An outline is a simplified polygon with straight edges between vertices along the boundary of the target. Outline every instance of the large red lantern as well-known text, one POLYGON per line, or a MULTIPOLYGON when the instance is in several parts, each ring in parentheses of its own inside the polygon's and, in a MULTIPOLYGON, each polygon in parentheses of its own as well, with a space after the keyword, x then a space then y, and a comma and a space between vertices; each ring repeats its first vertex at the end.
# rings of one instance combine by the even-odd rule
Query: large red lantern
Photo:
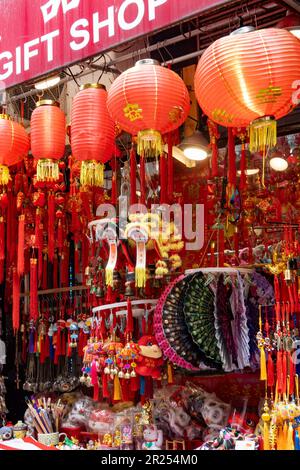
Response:
POLYGON ((59 178, 59 170, 58 161, 64 156, 65 148, 66 123, 65 114, 60 108, 58 102, 50 100, 37 101, 36 108, 32 113, 31 122, 31 147, 34 158, 38 160, 37 167, 37 181, 57 181, 59 178))
POLYGON ((103 176, 104 163, 111 159, 114 149, 115 125, 110 116, 107 109, 107 92, 105 86, 98 84, 87 84, 82 86, 80 91, 73 100, 71 120, 71 142, 72 152, 75 160, 82 161, 80 179, 82 185, 99 186, 103 186, 104 174, 103 176))
POLYGON ((182 79, 174 72, 167 68, 160 66, 158 62, 150 59, 144 59, 118 77, 112 85, 108 93, 108 109, 112 117, 124 131, 138 137, 138 154, 146 153, 157 156, 162 155, 163 148, 161 136, 172 131, 180 126, 187 118, 190 107, 190 99, 188 91, 182 79))
POLYGON ((226 127, 234 127, 241 128, 250 126, 250 147, 252 151, 264 150, 267 146, 271 147, 276 145, 276 120, 289 113, 297 104, 293 99, 295 83, 300 77, 300 41, 287 31, 274 28, 246 32, 244 27, 230 35, 216 41, 205 51, 200 60, 195 74, 195 90, 198 101, 202 109, 213 121, 226 127))
POLYGON ((10 179, 9 167, 20 162, 27 154, 29 150, 29 138, 23 126, 15 121, 11 120, 9 116, 5 114, 1 114, 0 117, 0 185, 7 185, 10 179))

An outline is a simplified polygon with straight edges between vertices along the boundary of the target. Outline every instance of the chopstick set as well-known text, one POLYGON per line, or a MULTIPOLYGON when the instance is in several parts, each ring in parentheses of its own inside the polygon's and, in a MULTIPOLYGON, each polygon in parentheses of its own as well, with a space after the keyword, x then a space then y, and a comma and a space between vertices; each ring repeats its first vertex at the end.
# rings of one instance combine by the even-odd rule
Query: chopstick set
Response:
POLYGON ((57 403, 52 403, 50 398, 48 398, 47 403, 45 397, 42 399, 27 399, 26 403, 33 420, 34 427, 39 434, 47 434, 57 432, 59 432, 60 423, 66 413, 66 407, 62 404, 60 398, 57 403))

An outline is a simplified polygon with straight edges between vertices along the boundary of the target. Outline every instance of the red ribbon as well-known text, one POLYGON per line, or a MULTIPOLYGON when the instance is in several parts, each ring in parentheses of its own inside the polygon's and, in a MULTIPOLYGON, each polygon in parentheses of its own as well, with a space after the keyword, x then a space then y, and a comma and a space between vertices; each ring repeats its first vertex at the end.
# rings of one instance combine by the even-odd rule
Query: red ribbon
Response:
POLYGON ((38 317, 38 293, 37 272, 37 260, 33 258, 31 258, 30 263, 30 319, 37 321, 38 317))
POLYGON ((13 313, 12 317, 13 321, 13 327, 14 331, 18 331, 20 326, 20 279, 16 269, 14 269, 13 274, 13 313))
POLYGON ((24 273, 24 253, 25 233, 25 217, 26 216, 23 215, 19 216, 18 231, 18 250, 17 267, 17 271, 19 276, 22 276, 24 273))
POLYGON ((132 146, 130 154, 130 204, 133 205, 137 203, 136 188, 136 154, 134 146, 132 146))

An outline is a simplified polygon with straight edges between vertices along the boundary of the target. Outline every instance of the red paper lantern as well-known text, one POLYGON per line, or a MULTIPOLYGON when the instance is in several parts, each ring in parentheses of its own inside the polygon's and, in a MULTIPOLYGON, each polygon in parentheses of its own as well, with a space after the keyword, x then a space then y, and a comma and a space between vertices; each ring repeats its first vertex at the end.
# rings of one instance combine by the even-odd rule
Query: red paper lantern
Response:
POLYGON ((32 114, 31 121, 31 147, 34 158, 38 160, 37 169, 37 181, 57 181, 59 178, 59 168, 58 161, 63 157, 65 150, 65 144, 66 124, 65 115, 59 107, 59 103, 51 100, 43 100, 37 102, 36 107, 32 114))
POLYGON ((10 179, 9 171, 9 167, 20 162, 27 154, 29 150, 29 138, 23 126, 15 121, 11 120, 9 116, 5 114, 1 114, 0 117, 0 185, 7 185, 10 179))
POLYGON ((293 100, 295 81, 299 79, 300 61, 300 41, 286 30, 272 28, 242 33, 246 30, 242 28, 236 32, 216 41, 205 51, 200 60, 195 74, 195 90, 198 101, 203 111, 214 121, 224 126, 242 128, 250 125, 250 146, 252 151, 262 150, 269 146, 276 146, 276 120, 289 113, 297 104, 293 100))
POLYGON ((179 127, 187 118, 190 107, 190 99, 188 91, 182 79, 174 72, 167 68, 160 66, 158 62, 150 59, 146 59, 137 62, 135 66, 126 71, 116 79, 108 93, 108 112, 124 131, 138 137, 138 154, 146 152, 156 156, 160 155, 163 150, 161 135, 168 133, 179 127))
POLYGON ((82 162, 80 180, 82 185, 103 186, 104 175, 103 175, 104 163, 111 159, 114 148, 115 125, 110 116, 107 109, 107 92, 105 86, 98 84, 87 84, 82 86, 80 91, 75 97, 73 102, 71 120, 71 142, 72 152, 75 159, 82 162))

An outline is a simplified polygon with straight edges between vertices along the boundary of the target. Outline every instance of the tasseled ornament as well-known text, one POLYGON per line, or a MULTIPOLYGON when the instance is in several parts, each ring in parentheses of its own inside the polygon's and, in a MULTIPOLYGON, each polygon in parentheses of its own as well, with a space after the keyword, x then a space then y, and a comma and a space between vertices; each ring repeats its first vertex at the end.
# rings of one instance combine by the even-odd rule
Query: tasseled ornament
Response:
POLYGON ((133 319, 133 315, 131 302, 129 298, 127 300, 127 320, 126 329, 126 333, 129 334, 133 333, 134 328, 133 319))
POLYGON ((166 204, 167 202, 167 160, 164 152, 163 152, 160 157, 160 204, 166 204))
POLYGON ((115 375, 114 380, 114 391, 113 400, 116 401, 120 401, 122 398, 121 394, 121 390, 120 381, 118 375, 115 375))
POLYGON ((37 260, 33 258, 31 258, 30 263, 30 319, 37 321, 38 317, 38 293, 37 272, 37 260))
POLYGON ((92 160, 87 161, 83 161, 81 165, 80 179, 80 183, 82 186, 86 186, 103 187, 104 183, 104 166, 102 163, 92 160))
POLYGON ((174 383, 173 370, 172 364, 169 361, 167 365, 167 370, 168 384, 170 385, 174 383))
POLYGON ((274 364, 272 358, 271 352, 268 353, 267 368, 267 383, 268 387, 273 387, 275 383, 274 372, 274 364))
POLYGON ((260 380, 267 380, 267 374, 266 361, 266 357, 264 347, 261 347, 260 350, 260 380))
POLYGON ((53 287, 54 289, 58 288, 58 259, 57 255, 54 256, 53 267, 53 287))
POLYGON ((169 133, 167 138, 168 148, 168 187, 167 194, 169 203, 173 203, 174 183, 174 170, 173 149, 173 137, 172 133, 169 133))
POLYGON ((2 217, 0 217, 0 261, 6 260, 5 259, 5 225, 4 218, 2 217))
POLYGON ((46 182, 51 182, 58 181, 59 179, 59 167, 58 162, 50 159, 39 159, 37 165, 37 174, 36 172, 37 181, 46 182))
POLYGON ((76 275, 80 274, 81 270, 80 269, 80 256, 79 247, 78 243, 75 243, 74 258, 74 263, 75 275, 76 275))
POLYGON ((138 133, 137 142, 137 151, 140 156, 145 155, 149 157, 158 157, 162 154, 163 150, 163 143, 161 135, 158 131, 152 130, 145 130, 138 133))
POLYGON ((58 222, 57 233, 57 248, 60 250, 64 249, 63 248, 64 239, 63 238, 63 226, 61 218, 58 222))
POLYGON ((48 197, 48 258, 51 263, 53 262, 55 249, 55 197, 53 193, 50 193, 48 197))
POLYGON ((99 386, 97 368, 97 364, 96 360, 93 360, 91 367, 91 382, 94 388, 94 392, 93 397, 94 401, 98 401, 99 399, 99 386))
POLYGON ((287 438, 286 450, 295 450, 294 439, 294 432, 292 422, 290 422, 288 427, 287 438))
POLYGON ((8 184, 11 180, 10 171, 9 173, 9 168, 6 166, 1 164, 0 167, 0 185, 8 185, 8 184))
POLYGON ((115 156, 112 162, 112 184, 111 197, 111 201, 112 205, 116 206, 117 202, 117 161, 115 156))
POLYGON ((19 217, 18 230, 18 249, 17 268, 17 272, 20 277, 24 274, 24 253, 25 233, 25 215, 20 215, 19 217))
POLYGON ((245 144, 243 140, 242 142, 241 151, 240 170, 241 174, 240 175, 240 183, 239 187, 241 192, 245 190, 247 187, 246 168, 246 153, 245 144))
POLYGON ((285 396, 286 395, 287 389, 287 353, 285 350, 282 354, 282 392, 285 396))
POLYGON ((47 257, 45 254, 43 258, 42 275, 42 289, 45 290, 47 289, 48 285, 48 268, 47 257))
POLYGON ((218 177, 218 149, 217 140, 219 137, 218 126, 213 121, 209 120, 208 121, 208 128, 210 136, 210 146, 212 151, 211 164, 211 177, 213 178, 218 177))
POLYGON ((145 205, 146 201, 146 173, 145 156, 143 152, 141 155, 140 153, 140 203, 145 205))
POLYGON ((133 205, 137 203, 136 188, 136 155, 134 146, 132 146, 130 154, 130 204, 133 205))
POLYGON ((20 279, 16 269, 14 269, 13 272, 13 312, 12 316, 13 322, 13 329, 15 332, 19 330, 20 324, 20 279))
POLYGON ((107 375, 103 373, 102 376, 102 394, 103 398, 109 398, 110 396, 108 388, 108 377, 107 375))
POLYGON ((276 363, 277 367, 277 387, 278 393, 282 393, 283 387, 283 372, 282 355, 282 351, 278 351, 277 354, 277 359, 276 363))
POLYGON ((234 140, 233 129, 232 128, 228 128, 228 184, 231 186, 236 186, 236 163, 235 144, 234 140))
POLYGON ((290 379, 289 390, 289 394, 292 395, 294 394, 295 388, 295 384, 294 379, 296 371, 295 369, 295 365, 293 359, 293 355, 291 354, 289 354, 289 375, 290 379))
POLYGON ((266 116, 267 117, 260 118, 253 121, 250 126, 250 152, 256 152, 263 151, 267 148, 272 148, 276 146, 277 142, 277 131, 276 120, 270 117, 266 116))

